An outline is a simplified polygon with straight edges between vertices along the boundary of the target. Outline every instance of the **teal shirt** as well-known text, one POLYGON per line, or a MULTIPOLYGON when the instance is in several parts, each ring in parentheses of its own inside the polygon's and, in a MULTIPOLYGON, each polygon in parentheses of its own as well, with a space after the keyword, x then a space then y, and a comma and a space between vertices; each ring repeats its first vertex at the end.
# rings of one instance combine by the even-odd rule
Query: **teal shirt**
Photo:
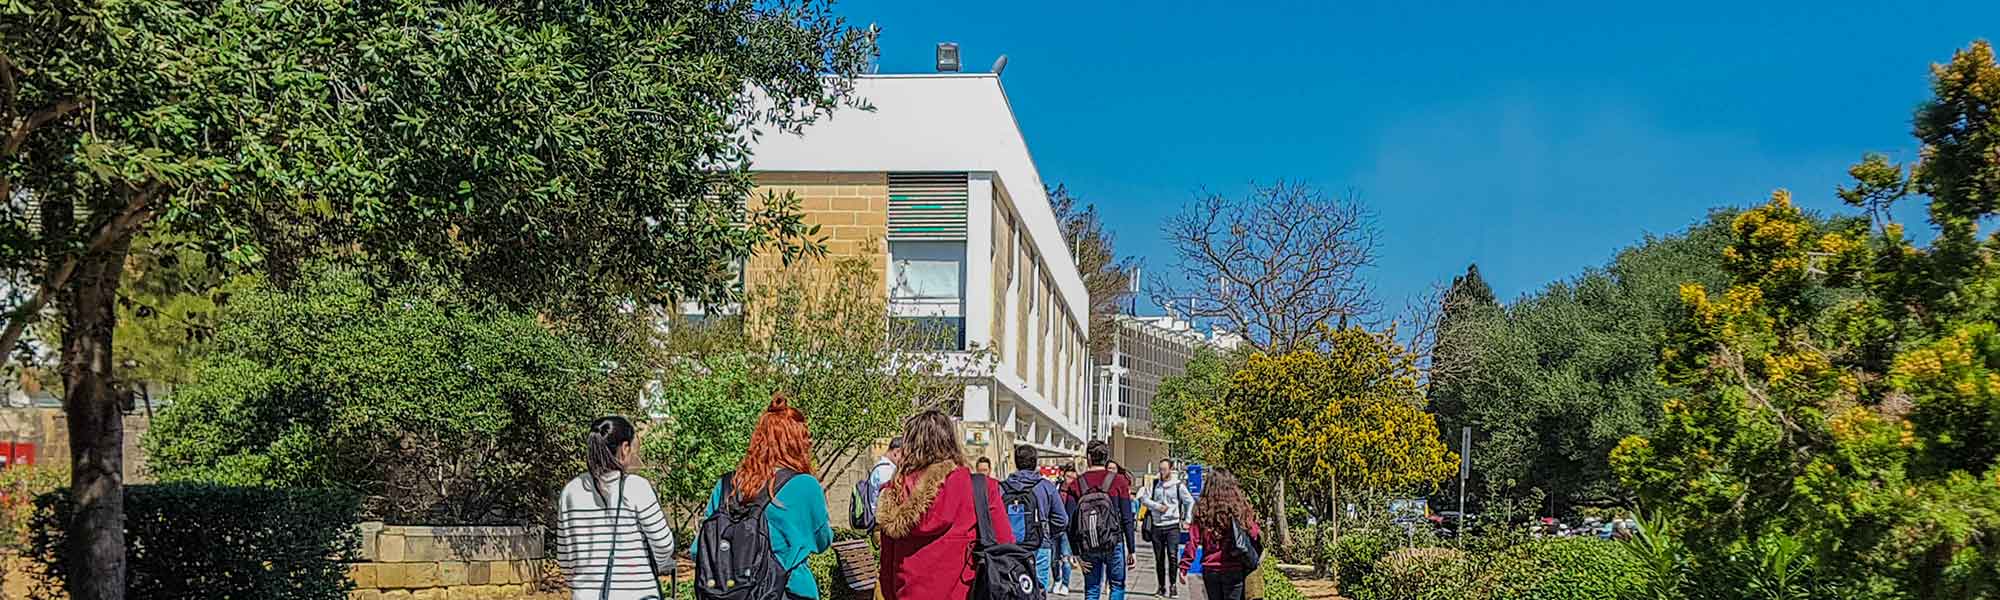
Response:
MULTIPOLYGON (((801 474, 793 477, 778 493, 774 502, 766 508, 766 517, 775 555, 781 567, 789 572, 787 589, 792 595, 816 599, 820 597, 816 581, 807 563, 809 555, 829 549, 833 538, 825 496, 818 481, 810 475, 801 474)), ((704 518, 715 511, 720 501, 721 488, 719 482, 712 492, 704 513, 704 518)))

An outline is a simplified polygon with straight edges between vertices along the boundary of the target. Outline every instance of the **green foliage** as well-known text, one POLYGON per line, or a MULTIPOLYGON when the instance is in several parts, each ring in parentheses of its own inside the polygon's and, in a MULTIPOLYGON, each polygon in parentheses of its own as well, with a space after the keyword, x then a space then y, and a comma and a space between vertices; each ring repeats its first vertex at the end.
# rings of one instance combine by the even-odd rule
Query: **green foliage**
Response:
MULTIPOLYGON (((1277 569, 1277 561, 1268 557, 1260 563, 1259 569, 1248 577, 1261 579, 1264 600, 1305 600, 1303 595, 1290 580, 1282 572, 1277 569)), ((1246 599, 1251 597, 1246 593, 1246 599)), ((1246 583, 1246 587, 1252 584, 1246 583)))
POLYGON ((1326 535, 1316 535, 1313 546, 1319 549, 1313 564, 1317 567, 1329 564, 1343 589, 1359 589, 1378 567, 1378 563, 1401 545, 1401 540, 1390 532, 1382 529, 1367 529, 1347 532, 1336 540, 1326 535))
POLYGON ((1410 489, 1430 486, 1449 477, 1457 457, 1444 448, 1430 415, 1421 411, 1423 399, 1417 383, 1413 356, 1387 336, 1350 327, 1325 331, 1324 351, 1297 351, 1277 356, 1254 353, 1231 378, 1220 420, 1226 464, 1244 471, 1318 481, 1330 476, 1358 489, 1410 489))
POLYGON ((1478 600, 1616 600, 1631 598, 1645 588, 1649 575, 1637 559, 1618 542, 1586 538, 1555 538, 1488 552, 1436 547, 1407 548, 1388 553, 1376 561, 1359 584, 1343 584, 1342 590, 1350 590, 1360 600, 1436 600, 1453 599, 1478 600))
MULTIPOLYGON (((125 490, 125 526, 129 545, 127 594, 134 598, 167 600, 225 598, 250 598, 280 600, 341 600, 352 586, 345 562, 356 559, 361 546, 356 527, 360 521, 360 498, 349 492, 329 489, 236 487, 199 484, 129 485, 125 490)), ((66 597, 60 590, 66 577, 81 572, 65 548, 67 538, 61 525, 71 519, 76 506, 65 489, 38 497, 31 556, 43 566, 35 597, 49 600, 66 597)))
POLYGON ((1726 238, 1729 213, 1718 213, 1679 235, 1651 239, 1620 252, 1611 263, 1502 307, 1488 302, 1446 303, 1429 396, 1441 430, 1455 446, 1461 426, 1474 428, 1474 451, 1469 511, 1487 512, 1490 504, 1546 494, 1565 512, 1569 506, 1614 504, 1625 498, 1604 458, 1623 437, 1648 431, 1671 389, 1661 384, 1653 366, 1669 323, 1679 314, 1678 287, 1686 281, 1713 283, 1726 279, 1719 254, 1726 238))
POLYGON ((1475 598, 1473 582, 1477 568, 1460 550, 1435 547, 1423 547, 1400 550, 1382 556, 1368 568, 1363 579, 1352 584, 1343 581, 1341 589, 1351 591, 1358 600, 1439 600, 1475 598))
POLYGON ((1218 464, 1223 458, 1224 433, 1220 429, 1219 412, 1228 389, 1230 377, 1243 362, 1245 357, 1234 353, 1226 354, 1206 345, 1200 345, 1182 373, 1162 379, 1158 386, 1152 409, 1156 426, 1170 443, 1174 453, 1183 459, 1197 463, 1218 464))
POLYGON ((2000 541, 1985 532, 2000 530, 1999 410, 2000 350, 1992 323, 2000 316, 2000 238, 1979 236, 1978 225, 2000 211, 2000 68, 1988 43, 1978 42, 1932 70, 1933 98, 1918 109, 1914 129, 1923 149, 1921 161, 1906 168, 1872 155, 1850 170, 1858 182, 1841 197, 1885 220, 1887 203, 1914 195, 1926 196, 1938 236, 1926 247, 1914 246, 1895 222, 1845 222, 1817 231, 1784 191, 1732 221, 1729 244, 1720 254, 1731 277, 1723 289, 1690 282, 1661 354, 1660 373, 1683 392, 1662 403, 1663 420, 1651 435, 1627 438, 1611 455, 1614 470, 1675 527, 1677 558, 1648 561, 1682 567, 1679 594, 1689 597, 2000 598, 2000 541))
POLYGON ((819 471, 836 473, 858 459, 877 441, 893 434, 907 416, 931 407, 946 407, 963 394, 963 383, 950 375, 955 365, 977 365, 986 355, 976 350, 958 358, 905 349, 935 347, 941 332, 921 329, 890 319, 879 278, 865 260, 846 258, 827 264, 788 268, 750 290, 745 317, 673 322, 652 359, 662 377, 647 411, 663 417, 659 433, 642 441, 648 461, 670 467, 660 475, 662 497, 678 506, 679 521, 691 520, 721 475, 734 469, 745 452, 754 423, 774 393, 782 392, 806 415, 819 471))
POLYGON ((810 233, 782 201, 753 208, 739 228, 739 201, 748 194, 746 127, 792 129, 853 100, 851 77, 865 70, 874 48, 869 33, 848 27, 821 2, 780 3, 639 0, 501 5, 404 0, 385 4, 126 2, 17 4, 5 20, 0 51, 11 71, 6 122, 29 117, 22 144, 0 155, 5 190, 25 189, 38 200, 90 208, 87 221, 41 230, 15 210, 4 228, 9 249, 27 250, 89 241, 102 225, 124 214, 120 235, 164 224, 217 257, 284 270, 329 245, 367 249, 388 265, 446 269, 513 300, 560 306, 603 307, 607 288, 650 301, 721 300, 728 296, 729 264, 769 239, 796 240, 810 233), (755 87, 772 101, 754 104, 744 90, 755 87))
POLYGON ((0 548, 18 553, 26 553, 32 536, 32 524, 35 513, 35 500, 41 496, 65 487, 70 483, 69 468, 66 462, 56 462, 44 465, 12 465, 0 471, 0 548))
POLYGON ((614 352, 550 330, 532 316, 467 306, 449 288, 418 287, 376 296, 353 270, 326 267, 296 291, 259 287, 238 295, 217 334, 213 354, 197 368, 197 383, 186 387, 146 435, 153 468, 163 481, 202 481, 228 484, 344 488, 364 494, 369 515, 395 522, 437 524, 516 522, 541 515, 563 482, 581 470, 579 445, 589 420, 601 414, 630 411, 639 389, 614 352))

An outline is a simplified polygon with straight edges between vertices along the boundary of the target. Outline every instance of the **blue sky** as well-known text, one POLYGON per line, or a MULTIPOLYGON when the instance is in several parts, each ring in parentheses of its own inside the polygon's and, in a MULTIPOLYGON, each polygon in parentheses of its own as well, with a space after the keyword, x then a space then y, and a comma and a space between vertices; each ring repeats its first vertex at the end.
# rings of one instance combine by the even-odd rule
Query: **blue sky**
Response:
POLYGON ((1168 271, 1173 260, 1159 233, 1164 218, 1201 190, 1240 195, 1252 183, 1284 178, 1358 194, 1376 214, 1382 237, 1379 265, 1368 274, 1384 304, 1390 307, 1476 262, 1502 299, 1510 299, 1597 265, 1646 235, 1677 232, 1715 206, 1754 204, 1783 186, 1808 208, 1844 210, 1832 193, 1848 165, 1870 150, 1907 160, 1916 150, 1908 134, 1910 112, 1927 94, 1927 68, 1976 38, 2000 36, 2000 2, 1841 3, 1837 2, 1623 3, 1077 2, 954 3, 850 0, 835 7, 852 22, 880 24, 883 72, 931 71, 935 42, 958 41, 968 70, 984 70, 1000 53, 1010 56, 1003 82, 1045 181, 1065 184, 1104 211, 1122 251, 1142 258, 1150 274, 1168 271))

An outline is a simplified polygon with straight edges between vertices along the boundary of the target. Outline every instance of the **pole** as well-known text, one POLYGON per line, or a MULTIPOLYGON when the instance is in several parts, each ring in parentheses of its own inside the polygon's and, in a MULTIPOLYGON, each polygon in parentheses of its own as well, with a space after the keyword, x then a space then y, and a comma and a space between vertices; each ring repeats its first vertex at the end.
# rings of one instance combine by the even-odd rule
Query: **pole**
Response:
POLYGON ((1462 428, 1461 449, 1461 462, 1458 507, 1459 520, 1458 533, 1462 535, 1466 531, 1469 520, 1467 516, 1465 507, 1466 487, 1469 479, 1470 459, 1471 428, 1467 426, 1462 428))

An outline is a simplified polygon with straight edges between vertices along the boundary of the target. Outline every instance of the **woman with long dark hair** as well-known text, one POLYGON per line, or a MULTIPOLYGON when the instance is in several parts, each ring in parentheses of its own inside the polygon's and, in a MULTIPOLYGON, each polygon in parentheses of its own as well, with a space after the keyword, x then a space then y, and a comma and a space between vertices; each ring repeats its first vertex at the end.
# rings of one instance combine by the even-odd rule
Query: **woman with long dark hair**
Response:
POLYGON ((727 500, 735 504, 763 503, 771 547, 777 566, 786 573, 785 598, 818 599, 820 592, 810 569, 805 567, 808 556, 829 549, 833 536, 825 496, 820 483, 814 476, 811 442, 804 413, 790 405, 783 394, 775 394, 752 431, 747 452, 736 470, 714 488, 704 516, 712 514, 727 500))
MULTIPOLYGON (((880 494, 877 511, 877 531, 881 534, 879 588, 885 600, 965 599, 977 574, 970 554, 978 535, 974 493, 985 494, 991 523, 1008 523, 998 483, 988 478, 982 490, 974 488, 972 474, 951 418, 933 409, 910 418, 905 424, 903 458, 896 475, 880 494)), ((995 543, 1014 544, 1011 527, 994 527, 995 543)))
POLYGON ((658 576, 672 572, 675 540, 661 510, 659 498, 650 481, 626 471, 639 464, 637 432, 628 418, 614 415, 594 420, 586 440, 586 471, 567 483, 559 496, 557 519, 557 560, 569 579, 573 600, 639 600, 658 597, 658 576))
POLYGON ((1236 535, 1240 528, 1253 540, 1262 540, 1257 517, 1233 474, 1221 469, 1207 472, 1203 491, 1194 507, 1192 523, 1189 527, 1190 540, 1181 555, 1179 570, 1182 577, 1187 573, 1197 552, 1204 552, 1202 560, 1202 579, 1207 600, 1244 600, 1244 580, 1249 573, 1248 561, 1252 559, 1237 549, 1236 535))

